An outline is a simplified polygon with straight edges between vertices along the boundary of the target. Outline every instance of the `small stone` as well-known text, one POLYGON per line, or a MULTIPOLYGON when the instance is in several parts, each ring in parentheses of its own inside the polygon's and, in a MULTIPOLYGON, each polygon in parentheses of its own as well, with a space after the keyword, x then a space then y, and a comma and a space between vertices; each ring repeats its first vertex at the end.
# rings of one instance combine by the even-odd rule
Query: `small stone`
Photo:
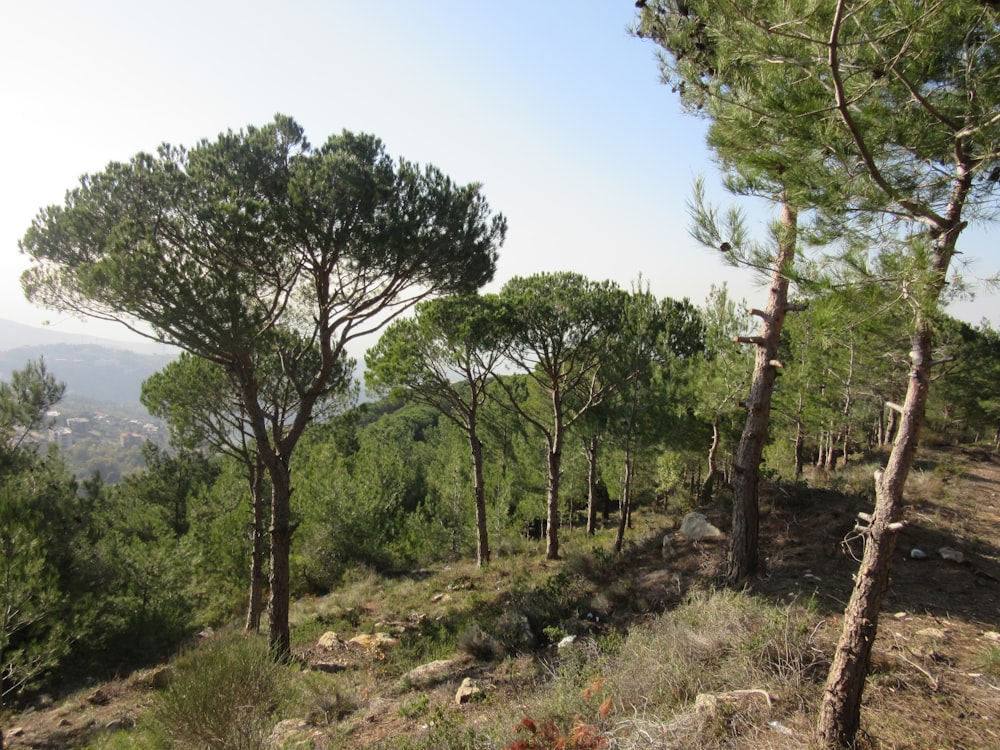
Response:
POLYGON ((99 706, 108 705, 111 701, 111 697, 102 689, 98 688, 98 689, 86 697, 87 702, 93 705, 101 705, 99 706))
POLYGON ((399 645, 399 640, 384 632, 377 632, 372 634, 360 634, 350 639, 348 643, 359 646, 365 649, 379 648, 380 649, 389 649, 399 645))
POLYGON ((670 534, 666 534, 663 538, 661 552, 662 558, 666 560, 671 559, 674 557, 676 553, 670 538, 670 534))
POLYGON ((949 547, 943 547, 938 550, 938 554, 945 560, 961 564, 965 562, 964 554, 959 550, 949 547))
POLYGON ((577 635, 568 635, 563 637, 557 645, 557 649, 561 650, 570 647, 576 641, 577 635))
POLYGON ((908 613, 904 611, 899 611, 901 612, 896 612, 893 616, 895 619, 900 620, 906 619, 908 617, 908 613))
POLYGON ((910 551, 910 557, 913 559, 920 560, 925 559, 928 557, 927 553, 922 550, 918 548, 912 548, 910 551))

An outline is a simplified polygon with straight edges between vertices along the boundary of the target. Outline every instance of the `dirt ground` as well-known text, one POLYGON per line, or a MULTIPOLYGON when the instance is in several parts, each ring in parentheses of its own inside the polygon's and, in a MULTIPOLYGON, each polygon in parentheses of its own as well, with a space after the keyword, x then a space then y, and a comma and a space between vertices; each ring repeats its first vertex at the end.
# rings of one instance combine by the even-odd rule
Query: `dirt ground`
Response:
MULTIPOLYGON (((1000 748, 1000 680, 984 673, 983 656, 1000 645, 1000 456, 977 450, 924 451, 908 483, 907 527, 900 533, 890 587, 885 598, 873 660, 876 676, 866 694, 866 722, 909 722, 915 743, 896 747, 1000 748), (946 547, 962 552, 962 562, 945 560, 938 551, 946 547), (879 679, 880 670, 894 676, 879 679)), ((872 509, 855 495, 797 485, 768 489, 761 498, 761 541, 767 555, 762 571, 745 584, 748 590, 777 601, 812 595, 818 605, 824 646, 832 651, 862 545, 852 532, 857 512, 872 509)), ((132 727, 148 702, 159 673, 153 670, 69 692, 57 700, 43 702, 5 720, 6 748, 83 748, 95 735, 117 727, 132 727)), ((660 544, 665 529, 649 527, 629 564, 637 605, 615 613, 602 627, 626 627, 680 602, 691 589, 717 584, 724 565, 725 542, 691 542, 674 535, 675 558, 664 562, 660 544)), ((421 686, 429 701, 459 713, 465 722, 476 723, 478 703, 454 707, 455 683, 470 675, 489 685, 495 701, 519 701, 523 675, 532 671, 530 655, 488 666, 470 659, 453 665, 446 679, 421 686)), ((400 707, 409 698, 387 684, 385 690, 369 695, 352 720, 349 747, 361 747, 420 731, 426 717, 406 717, 400 707)), ((310 648, 298 654, 310 669, 341 672, 371 668, 364 653, 345 645, 332 652, 310 648)), ((720 509, 702 509, 724 531, 729 520, 720 509)), ((326 744, 317 729, 315 747, 346 745, 326 744)), ((560 564, 537 560, 540 569, 560 564)), ((873 741, 868 746, 890 747, 873 741)))

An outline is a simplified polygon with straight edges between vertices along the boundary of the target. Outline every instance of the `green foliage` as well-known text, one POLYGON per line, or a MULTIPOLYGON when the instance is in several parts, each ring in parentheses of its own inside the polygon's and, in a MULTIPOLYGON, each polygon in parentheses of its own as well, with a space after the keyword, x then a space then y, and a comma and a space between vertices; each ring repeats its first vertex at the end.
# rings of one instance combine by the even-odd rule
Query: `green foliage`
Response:
POLYGON ((212 750, 264 750, 277 717, 290 695, 290 681, 285 667, 274 660, 265 641, 261 638, 236 635, 207 642, 174 661, 175 674, 167 688, 156 696, 150 718, 174 746, 212 750))
POLYGON ((0 382, 0 460, 7 464, 19 453, 19 449, 31 432, 45 425, 47 419, 46 414, 62 397, 65 390, 65 384, 57 382, 54 376, 48 371, 42 358, 27 363, 23 369, 12 373, 9 381, 0 382))

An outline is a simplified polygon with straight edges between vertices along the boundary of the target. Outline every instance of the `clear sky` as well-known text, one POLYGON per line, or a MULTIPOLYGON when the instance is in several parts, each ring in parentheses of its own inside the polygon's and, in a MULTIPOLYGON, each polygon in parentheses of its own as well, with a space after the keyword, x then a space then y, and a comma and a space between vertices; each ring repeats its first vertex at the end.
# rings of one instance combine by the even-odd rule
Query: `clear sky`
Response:
MULTIPOLYGON (((379 135, 391 155, 437 166, 459 182, 479 181, 491 206, 508 217, 509 231, 491 291, 512 276, 567 269, 627 286, 641 274, 657 294, 703 303, 712 283, 727 281, 737 295, 758 303, 764 295, 747 272, 730 269, 688 237, 685 205, 695 175, 705 174, 713 200, 726 203, 704 144, 704 123, 681 113, 676 97, 660 83, 652 47, 626 33, 635 13, 633 0, 287 0, 283 2, 200 0, 34 0, 4 3, 0 15, 0 142, 4 150, 0 192, 0 317, 36 326, 47 320, 57 329, 121 338, 126 330, 70 320, 24 302, 18 278, 28 262, 16 245, 40 207, 60 202, 82 175, 166 142, 187 146, 225 130, 267 123, 277 111, 295 117, 315 145, 344 129, 379 135)), ((972 272, 986 277, 1000 269, 1000 253, 994 240, 980 230, 963 247, 972 272)), ((1000 324, 1000 297, 994 295, 955 307, 954 313, 975 323, 984 316, 1000 324)))

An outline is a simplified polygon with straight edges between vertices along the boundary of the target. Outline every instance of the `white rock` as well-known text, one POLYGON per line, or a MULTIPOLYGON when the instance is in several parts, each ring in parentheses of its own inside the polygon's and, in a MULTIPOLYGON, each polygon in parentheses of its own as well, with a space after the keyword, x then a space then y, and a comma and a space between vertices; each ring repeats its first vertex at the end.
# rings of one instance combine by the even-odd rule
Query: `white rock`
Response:
POLYGON ((959 550, 949 547, 943 547, 938 550, 938 554, 945 560, 961 564, 965 562, 964 554, 959 550))
POLYGON ((925 559, 929 556, 922 550, 918 548, 912 548, 910 551, 910 557, 913 559, 925 559))
POLYGON ((708 539, 723 539, 725 536, 722 531, 713 525, 708 521, 707 517, 700 513, 691 512, 685 515, 680 528, 679 533, 691 540, 696 541, 708 539))

